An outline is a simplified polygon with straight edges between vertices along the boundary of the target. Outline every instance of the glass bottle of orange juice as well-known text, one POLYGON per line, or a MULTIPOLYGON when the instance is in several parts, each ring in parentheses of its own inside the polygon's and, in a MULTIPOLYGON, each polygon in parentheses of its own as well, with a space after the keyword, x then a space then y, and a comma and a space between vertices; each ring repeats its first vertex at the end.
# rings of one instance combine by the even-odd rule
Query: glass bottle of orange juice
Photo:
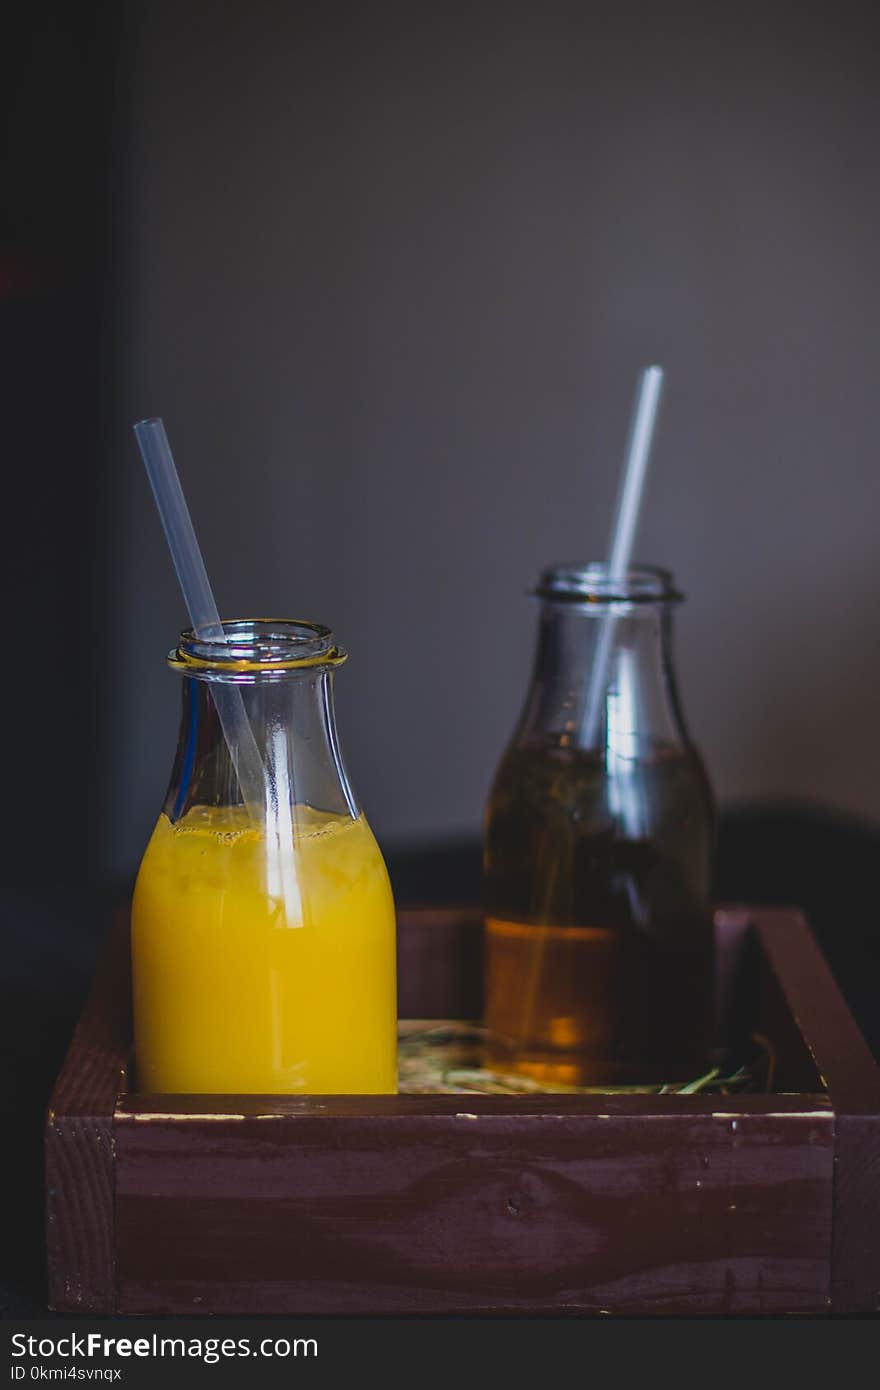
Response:
POLYGON ((227 1093, 391 1093, 397 1088, 395 916, 389 880, 379 848, 350 787, 336 733, 332 686, 334 670, 346 658, 326 628, 306 622, 251 620, 223 624, 226 640, 203 640, 186 631, 168 662, 183 678, 183 709, 178 749, 166 801, 140 865, 132 910, 132 962, 137 1076, 140 1089, 154 1092, 227 1093), (263 805, 245 804, 218 712, 233 683, 240 695, 266 780, 263 805))

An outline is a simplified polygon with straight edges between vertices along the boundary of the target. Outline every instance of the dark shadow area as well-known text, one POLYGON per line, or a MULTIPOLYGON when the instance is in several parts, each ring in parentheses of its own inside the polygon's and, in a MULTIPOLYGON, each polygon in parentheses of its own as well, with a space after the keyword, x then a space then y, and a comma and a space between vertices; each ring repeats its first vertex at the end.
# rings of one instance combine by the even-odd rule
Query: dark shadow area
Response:
POLYGON ((92 876, 96 738, 106 669, 98 648, 104 597, 106 463, 103 424, 110 388, 104 327, 109 308, 112 199, 110 173, 118 11, 101 3, 66 6, 56 3, 17 7, 5 18, 0 57, 0 113, 5 141, 0 183, 0 367, 2 371, 5 480, 10 506, 4 531, 4 550, 11 577, 17 670, 6 690, 16 728, 4 741, 5 780, 15 788, 16 817, 21 830, 6 883, 81 886, 92 876), (63 830, 55 823, 47 853, 47 804, 63 816, 63 830))
POLYGON ((6 651, 16 664, 7 670, 4 775, 17 833, 5 856, 0 977, 0 1123, 4 1198, 0 1310, 12 1316, 44 1311, 42 1123, 48 1094, 87 987, 102 926, 93 883, 97 725, 103 713, 104 656, 97 639, 103 604, 106 472, 102 419, 109 392, 104 325, 107 315, 112 207, 110 173, 119 7, 100 3, 65 4, 54 0, 5 12, 0 57, 0 117, 3 133, 0 191, 0 371, 3 383, 3 433, 7 508, 3 547, 9 574, 6 651))

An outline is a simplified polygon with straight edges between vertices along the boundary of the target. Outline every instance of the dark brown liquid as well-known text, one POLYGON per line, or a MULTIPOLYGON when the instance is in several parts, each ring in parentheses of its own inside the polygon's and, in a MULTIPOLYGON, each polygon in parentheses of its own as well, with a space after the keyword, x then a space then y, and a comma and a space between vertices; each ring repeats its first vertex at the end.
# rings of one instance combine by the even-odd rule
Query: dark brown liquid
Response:
POLYGON ((713 976, 710 889, 712 810, 708 784, 697 754, 679 749, 659 752, 610 777, 599 757, 552 746, 509 750, 495 779, 487 815, 485 843, 486 923, 486 1025, 492 1037, 490 1060, 549 1082, 578 1084, 631 1083, 695 1079, 708 1063, 713 976))

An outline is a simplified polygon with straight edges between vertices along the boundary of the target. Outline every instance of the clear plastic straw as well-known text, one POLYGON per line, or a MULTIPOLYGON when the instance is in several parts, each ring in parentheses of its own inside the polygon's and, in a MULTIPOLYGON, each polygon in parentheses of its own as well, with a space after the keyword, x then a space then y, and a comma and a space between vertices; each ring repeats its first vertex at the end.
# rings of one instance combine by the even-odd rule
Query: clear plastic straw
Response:
MULTIPOLYGON (((639 379, 612 528, 606 569, 609 580, 624 580, 629 569, 640 514, 646 476, 652 449, 664 377, 663 369, 655 364, 643 370, 639 379)), ((605 704, 609 662, 616 624, 614 614, 606 613, 601 617, 590 681, 583 732, 585 746, 595 745, 605 704)))
MULTIPOLYGON (((146 419, 133 426, 194 632, 200 639, 213 641, 226 639, 162 420, 146 419)), ((249 817, 255 825, 263 819, 267 798, 267 777, 239 688, 217 682, 212 692, 223 732, 249 817)))

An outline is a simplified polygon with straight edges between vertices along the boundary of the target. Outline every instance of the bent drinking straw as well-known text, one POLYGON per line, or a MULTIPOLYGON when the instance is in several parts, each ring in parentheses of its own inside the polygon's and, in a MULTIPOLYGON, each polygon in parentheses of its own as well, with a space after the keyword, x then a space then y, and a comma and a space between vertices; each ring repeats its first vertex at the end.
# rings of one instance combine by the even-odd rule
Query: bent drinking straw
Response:
MULTIPOLYGON (((227 640, 219 615, 162 420, 154 418, 141 421, 133 426, 194 632, 199 639, 208 641, 227 640)), ((250 821, 255 824, 262 822, 269 790, 265 771, 239 688, 218 682, 211 691, 250 821)))
MULTIPOLYGON (((651 454, 664 376, 663 368, 653 364, 642 372, 639 379, 612 528, 606 574, 610 582, 625 580, 628 572, 644 493, 644 485, 651 454)), ((605 707, 608 668, 616 622, 613 612, 607 612, 601 617, 589 687, 583 730, 583 743, 591 748, 597 740, 600 721, 605 707)))

